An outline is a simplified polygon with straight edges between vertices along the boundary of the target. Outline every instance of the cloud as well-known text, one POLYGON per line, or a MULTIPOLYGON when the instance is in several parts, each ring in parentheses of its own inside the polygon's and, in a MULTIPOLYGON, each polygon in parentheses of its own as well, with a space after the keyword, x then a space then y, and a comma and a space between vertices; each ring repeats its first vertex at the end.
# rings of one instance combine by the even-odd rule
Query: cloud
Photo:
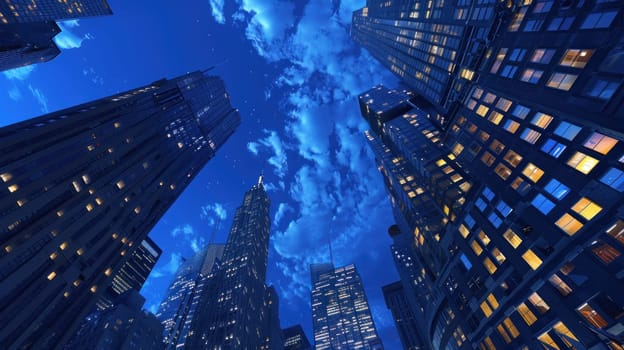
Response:
POLYGON ((175 227, 170 233, 172 237, 181 240, 184 244, 189 246, 193 251, 195 253, 199 252, 206 244, 206 239, 198 233, 195 230, 190 224, 183 224, 175 227))
POLYGON ((80 48, 84 40, 91 40, 95 38, 89 33, 86 33, 81 35, 76 33, 76 30, 80 25, 78 20, 71 20, 69 21, 57 22, 62 31, 53 38, 57 46, 62 49, 69 49, 80 48))
POLYGON ((224 0, 210 0, 210 5, 212 13, 214 20, 218 23, 223 24, 225 23, 225 19, 223 11, 224 9, 224 0))
POLYGON ((30 65, 28 66, 20 67, 5 71, 3 73, 6 78, 10 80, 26 80, 33 71, 34 71, 35 67, 34 65, 30 65))
POLYGON ((8 90, 8 95, 12 100, 17 102, 18 101, 22 98, 22 96, 21 92, 17 86, 14 86, 8 90))
POLYGON ((171 232, 171 236, 174 238, 181 236, 184 238, 191 237, 195 235, 195 231, 193 227, 189 224, 185 224, 185 225, 178 226, 174 228, 171 232))
POLYGON ((217 217, 222 223, 227 217, 227 212, 223 204, 219 203, 210 204, 200 207, 200 219, 208 221, 209 225, 215 225, 217 217))
POLYGON ((255 155, 258 155, 259 151, 263 149, 268 151, 273 155, 268 158, 267 162, 274 168, 274 174, 283 179, 288 169, 287 156, 284 145, 277 132, 272 130, 266 130, 262 130, 266 136, 254 142, 250 142, 246 145, 248 150, 255 155))
POLYGON ((172 253, 168 262, 163 266, 159 268, 153 270, 149 277, 158 278, 165 276, 170 276, 175 274, 181 265, 183 261, 182 255, 179 253, 172 253))
POLYGON ((286 203, 280 203, 278 207, 278 209, 274 217, 273 225, 278 226, 282 219, 289 213, 295 212, 294 211, 294 210, 291 206, 286 203))
POLYGON ((47 113, 49 112, 48 105, 48 100, 41 90, 37 88, 33 88, 33 86, 32 85, 28 85, 29 90, 33 96, 39 104, 42 112, 47 113))

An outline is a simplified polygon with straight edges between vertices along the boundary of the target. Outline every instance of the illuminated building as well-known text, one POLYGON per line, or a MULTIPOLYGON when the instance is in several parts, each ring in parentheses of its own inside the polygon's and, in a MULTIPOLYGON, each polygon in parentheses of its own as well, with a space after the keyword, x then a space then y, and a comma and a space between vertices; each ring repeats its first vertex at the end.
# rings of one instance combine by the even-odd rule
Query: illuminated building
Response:
POLYGON ((374 350, 383 349, 383 345, 377 333, 360 276, 353 264, 337 268, 330 264, 312 264, 310 268, 312 285, 312 310, 315 350, 332 349, 361 349, 374 350))
POLYGON ((112 282, 113 278, 141 244, 151 229, 240 123, 239 113, 231 107, 223 82, 219 78, 195 72, 170 80, 160 80, 146 86, 8 126, 0 129, 0 206, 4 212, 0 219, 1 241, 0 260, 0 343, 7 347, 49 348, 64 343, 80 321, 112 282))
POLYGON ((56 57, 61 52, 52 39, 61 31, 55 21, 47 21, 49 22, 6 24, 0 26, 0 71, 16 68, 24 66, 48 61, 56 57))
POLYGON ((284 350, 311 350, 311 345, 304 331, 300 325, 294 325, 296 326, 289 327, 282 330, 282 334, 284 342, 284 350))
POLYGON ((5 0, 0 3, 0 24, 17 23, 26 23, 51 21, 93 16, 111 15, 112 12, 106 0, 68 0, 64 1, 54 0, 5 0))
POLYGON ((160 306, 156 316, 164 326, 163 341, 166 349, 180 349, 185 347, 187 334, 191 328, 193 319, 205 281, 207 275, 209 275, 215 265, 222 256, 224 247, 222 244, 210 244, 204 249, 196 254, 190 259, 184 262, 178 269, 172 283, 169 287, 167 293, 160 306))
POLYGON ((382 287, 384 297, 387 307, 391 310, 397 331, 404 350, 417 350, 424 349, 421 344, 416 317, 415 316, 411 309, 402 283, 399 281, 382 287))
MULTIPOLYGON (((487 44, 486 54, 458 106, 446 116, 448 129, 441 130, 435 116, 419 105, 386 121, 380 131, 366 133, 390 198, 397 226, 391 233, 396 263, 411 311, 415 314, 423 347, 438 349, 621 349, 624 338, 624 283, 621 277, 624 265, 624 123, 622 51, 622 2, 587 1, 583 2, 535 1, 509 4, 510 16, 502 22, 493 40, 487 44)), ((412 93, 423 95, 417 87, 412 93)))
POLYGON ((209 274, 197 308, 187 340, 187 347, 194 349, 266 349, 270 346, 281 346, 279 339, 272 341, 271 336, 277 332, 271 331, 277 321, 277 296, 272 288, 265 285, 270 229, 270 221, 269 214, 270 204, 261 176, 257 184, 245 193, 242 205, 237 208, 220 265, 209 274))

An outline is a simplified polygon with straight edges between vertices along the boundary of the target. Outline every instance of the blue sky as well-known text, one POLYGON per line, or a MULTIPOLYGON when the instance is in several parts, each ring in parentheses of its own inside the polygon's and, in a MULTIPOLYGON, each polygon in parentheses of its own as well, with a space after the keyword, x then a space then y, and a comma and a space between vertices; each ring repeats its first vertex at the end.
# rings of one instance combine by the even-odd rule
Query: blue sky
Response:
POLYGON ((393 221, 381 179, 363 135, 366 125, 359 113, 356 95, 379 83, 394 87, 398 81, 365 52, 359 49, 349 37, 351 12, 363 6, 366 1, 192 0, 183 5, 165 0, 109 0, 114 15, 61 23, 63 30, 56 40, 63 53, 53 61, 0 74, 0 121, 5 125, 146 84, 164 77, 173 77, 189 71, 215 66, 213 73, 224 78, 234 106, 240 109, 243 124, 203 170, 153 230, 150 236, 163 248, 163 255, 142 291, 146 298, 146 308, 155 310, 183 257, 188 258, 214 235, 215 242, 225 242, 235 208, 263 170, 272 203, 273 226, 269 257, 268 283, 276 285, 280 298, 282 327, 301 323, 312 341, 308 264, 329 260, 328 237, 332 239, 336 266, 355 262, 362 276, 377 327, 388 350, 400 347, 390 314, 383 301, 381 286, 398 279, 391 257, 386 229, 393 221))

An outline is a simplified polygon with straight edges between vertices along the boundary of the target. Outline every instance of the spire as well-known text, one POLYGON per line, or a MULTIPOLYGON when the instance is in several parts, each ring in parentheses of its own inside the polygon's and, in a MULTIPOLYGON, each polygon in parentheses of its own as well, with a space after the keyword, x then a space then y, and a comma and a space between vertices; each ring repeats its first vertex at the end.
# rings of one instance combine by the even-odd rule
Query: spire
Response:
POLYGON ((263 183, 263 174, 262 172, 258 179, 258 185, 264 184, 263 183))

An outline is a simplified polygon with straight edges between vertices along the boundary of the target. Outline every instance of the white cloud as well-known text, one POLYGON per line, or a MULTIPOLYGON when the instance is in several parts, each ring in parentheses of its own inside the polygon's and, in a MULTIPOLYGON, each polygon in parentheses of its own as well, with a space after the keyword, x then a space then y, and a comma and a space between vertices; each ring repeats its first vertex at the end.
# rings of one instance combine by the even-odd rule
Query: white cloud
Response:
POLYGON ((225 22, 225 18, 223 13, 224 7, 224 0, 210 0, 210 5, 212 13, 214 19, 217 23, 224 24, 225 22))
POLYGON ((295 211, 294 210, 291 206, 286 203, 280 203, 278 207, 278 209, 274 217, 274 221, 273 222, 275 226, 278 226, 281 221, 287 213, 291 213, 295 211))
POLYGON ((18 101, 22 98, 22 96, 21 92, 17 86, 14 86, 8 90, 8 95, 12 100, 17 102, 18 101))
POLYGON ((260 149, 264 149, 268 151, 272 154, 267 161, 274 169, 274 174, 278 176, 281 180, 286 174, 288 169, 287 157, 285 147, 277 132, 275 131, 265 129, 264 131, 265 137, 260 139, 255 142, 250 142, 246 145, 248 150, 255 155, 258 155, 260 149))
POLYGON ((35 67, 34 65, 30 65, 28 66, 20 67, 5 71, 3 73, 6 78, 10 80, 24 80, 28 78, 30 74, 34 71, 35 67))
POLYGON ((193 227, 189 224, 184 224, 186 225, 181 225, 174 228, 171 232, 171 237, 175 238, 181 235, 182 237, 180 238, 189 238, 195 235, 195 231, 193 227))
POLYGON ((259 144, 255 142, 249 142, 247 145, 247 149, 252 153, 255 155, 259 154, 258 153, 258 150, 259 144))
POLYGON ((40 106, 41 111, 45 113, 49 113, 48 104, 48 100, 41 90, 37 88, 33 88, 33 86, 32 85, 28 85, 29 90, 35 99, 36 99, 40 106))
POLYGON ((172 253, 168 262, 163 266, 159 268, 153 270, 149 277, 157 278, 174 275, 177 271, 183 262, 182 254, 178 253, 172 253))
POLYGON ((69 21, 57 22, 62 31, 53 38, 57 46, 62 49, 69 49, 80 48, 84 40, 88 40, 95 39, 90 33, 88 33, 81 35, 75 33, 75 29, 79 27, 80 25, 78 20, 71 20, 69 21))
POLYGON ((209 225, 215 225, 217 217, 222 223, 227 217, 227 212, 223 204, 219 203, 210 204, 200 207, 200 218, 203 220, 207 220, 209 225))

